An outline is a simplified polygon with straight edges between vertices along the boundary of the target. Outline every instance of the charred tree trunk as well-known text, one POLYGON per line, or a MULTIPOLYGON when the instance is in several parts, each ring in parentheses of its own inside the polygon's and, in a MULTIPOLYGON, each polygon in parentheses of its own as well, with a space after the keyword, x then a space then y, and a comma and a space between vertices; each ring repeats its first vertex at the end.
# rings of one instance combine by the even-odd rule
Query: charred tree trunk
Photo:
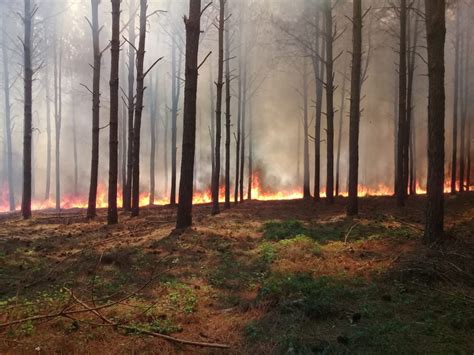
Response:
POLYGON ((247 197, 249 201, 252 200, 252 194, 253 172, 253 122, 252 107, 251 100, 249 100, 249 147, 248 168, 248 184, 247 197))
POLYGON ((132 216, 139 216, 139 186, 140 166, 141 122, 143 110, 144 82, 144 62, 146 37, 147 5, 147 0, 140 0, 140 17, 139 44, 137 54, 137 86, 135 110, 134 124, 133 161, 133 165, 132 169, 133 173, 132 182, 132 216))
POLYGON ((336 172, 335 195, 339 197, 340 191, 340 158, 341 152, 342 132, 343 124, 345 109, 345 102, 346 84, 347 80, 346 73, 344 73, 342 88, 341 95, 340 110, 339 115, 338 140, 337 145, 336 168, 336 172))
POLYGON ((62 123, 62 46, 60 42, 58 51, 56 44, 57 38, 55 35, 54 56, 54 79, 55 89, 54 87, 55 95, 55 204, 56 210, 60 210, 61 206, 61 171, 60 148, 60 143, 62 123))
MULTIPOLYGON (((226 120, 225 127, 226 131, 225 146, 225 208, 230 208, 230 154, 231 132, 231 90, 230 86, 231 82, 230 71, 230 37, 228 28, 225 32, 225 52, 226 72, 225 76, 226 94, 226 120)), ((227 17, 228 9, 228 1, 230 0, 225 0, 225 12, 227 17)))
POLYGON ((24 219, 29 219, 31 215, 31 162, 32 146, 31 142, 32 134, 32 85, 33 75, 31 54, 32 48, 32 22, 34 14, 31 8, 31 4, 30 0, 24 0, 24 13, 23 17, 24 29, 24 38, 23 42, 24 54, 24 128, 23 151, 23 184, 22 207, 22 215, 24 219))
POLYGON ((7 16, 5 11, 3 18, 2 41, 3 69, 3 73, 5 117, 5 136, 6 158, 6 162, 8 187, 9 207, 10 211, 14 211, 16 207, 15 202, 13 171, 12 148, 12 135, 11 114, 10 91, 10 85, 9 67, 8 63, 9 61, 6 44, 7 42, 7 16))
POLYGON ((220 0, 220 9, 218 31, 218 76, 216 84, 217 95, 216 102, 216 123, 215 146, 215 167, 213 172, 212 187, 212 214, 217 214, 220 212, 219 205, 220 172, 220 165, 221 135, 222 105, 223 77, 224 47, 224 38, 225 6, 226 0, 220 0))
POLYGON ((334 42, 333 29, 332 2, 331 0, 325 0, 325 4, 324 8, 325 18, 326 50, 326 97, 327 101, 326 105, 327 127, 327 170, 326 195, 327 203, 332 204, 334 201, 334 104, 333 100, 334 92, 334 73, 333 66, 334 62, 333 53, 333 40, 334 42))
MULTIPOLYGON (((125 194, 127 179, 127 131, 128 113, 125 101, 123 101, 122 106, 122 111, 121 118, 122 120, 120 136, 121 154, 121 176, 122 198, 122 208, 123 206, 123 198, 125 194)), ((123 64, 122 66, 123 70, 121 75, 124 79, 126 77, 123 64)), ((125 62, 123 55, 122 57, 123 62, 125 62)))
POLYGON ((100 88, 101 60, 100 39, 99 16, 98 17, 99 0, 91 0, 92 12, 92 20, 91 22, 93 46, 93 55, 94 59, 93 72, 92 103, 92 141, 91 164, 90 182, 87 214, 87 218, 94 218, 96 215, 96 206, 98 182, 99 151, 100 101, 100 88))
POLYGON ((460 30, 461 14, 460 3, 458 1, 456 11, 456 19, 455 48, 454 75, 453 111, 452 122, 453 127, 452 136, 452 150, 451 173, 451 193, 456 194, 457 168, 457 153, 458 125, 459 101, 459 91, 460 87, 459 83, 460 79, 459 73, 460 69, 460 37, 461 35, 460 30))
POLYGON ((303 198, 307 199, 311 198, 310 187, 309 157, 309 138, 308 105, 308 88, 307 65, 306 58, 303 58, 304 63, 303 68, 303 132, 304 137, 303 142, 303 198))
POLYGON ((177 126, 178 108, 180 93, 180 87, 181 63, 181 57, 177 57, 177 39, 173 37, 172 52, 172 107, 171 148, 171 180, 170 203, 172 206, 176 205, 176 192, 177 170, 177 126))
POLYGON ((150 119, 150 173, 150 187, 149 204, 152 205, 154 204, 155 194, 155 167, 156 145, 156 134, 157 108, 158 86, 158 80, 156 79, 154 83, 151 79, 151 84, 150 119))
POLYGON ((360 112, 361 82, 362 40, 362 11, 361 0, 353 0, 353 39, 352 62, 351 85, 350 121, 349 142, 349 193, 347 214, 350 216, 358 214, 358 174, 359 152, 359 134, 360 112))
POLYGON ((107 215, 108 225, 118 223, 117 202, 117 192, 118 158, 118 115, 119 97, 118 93, 119 89, 119 69, 120 47, 120 0, 111 0, 112 6, 112 27, 111 50, 110 94, 110 112, 109 135, 109 175, 108 198, 108 217, 107 215))
POLYGON ((424 238, 424 243, 431 243, 443 239, 444 205, 444 199, 443 195, 444 185, 444 135, 445 113, 445 84, 444 80, 445 74, 445 68, 444 59, 446 28, 445 11, 445 0, 425 0, 425 9, 428 55, 429 100, 428 109, 428 169, 427 192, 427 207, 426 224, 424 238))
POLYGON ((51 142, 52 138, 51 125, 51 98, 50 93, 49 70, 49 65, 48 62, 45 66, 45 81, 46 103, 46 122, 47 144, 46 167, 45 197, 43 198, 47 201, 50 197, 51 175, 51 142))
POLYGON ((403 207, 405 204, 407 189, 405 182, 406 167, 405 163, 407 158, 405 149, 407 125, 406 126, 407 116, 407 43, 407 4, 406 0, 401 0, 400 9, 400 37, 399 60, 399 105, 398 128, 397 165, 397 178, 396 193, 398 206, 403 207))
POLYGON ((464 192, 467 187, 465 183, 466 182, 466 178, 465 174, 466 170, 466 133, 468 116, 469 94, 469 76, 470 72, 469 68, 470 64, 470 38, 467 36, 464 37, 463 64, 462 69, 463 85, 463 94, 461 100, 461 118, 460 151, 459 184, 460 192, 464 192))
MULTIPOLYGON (((325 67, 320 58, 313 57, 313 63, 315 79, 316 105, 315 130, 315 156, 314 179, 314 196, 315 200, 320 200, 320 188, 321 184, 320 180, 321 154, 321 125, 322 113, 323 93, 324 89, 323 82, 325 74, 325 67)), ((320 57, 324 59, 326 56, 326 47, 324 37, 320 33, 316 33, 315 46, 317 50, 321 50, 320 57)), ((320 30, 320 12, 318 11, 316 15, 316 24, 318 31, 316 32, 324 32, 320 30)), ((323 29, 325 26, 323 22, 323 29)))
POLYGON ((134 109, 135 101, 134 97, 135 67, 135 48, 134 48, 136 36, 135 31, 135 0, 130 0, 129 9, 130 23, 129 21, 128 34, 129 47, 128 58, 128 140, 127 163, 127 174, 126 183, 123 196, 123 209, 126 211, 131 211, 132 204, 131 200, 132 192, 133 166, 133 153, 134 131, 134 109))
MULTIPOLYGON (((241 128, 242 106, 242 54, 241 47, 242 43, 240 43, 239 50, 238 76, 238 81, 237 112, 237 119, 236 130, 237 128, 236 137, 236 162, 234 196, 234 202, 236 205, 239 201, 240 171, 240 156, 241 134, 241 128)), ((239 27, 242 28, 242 25, 239 27)))
POLYGON ((244 181, 245 163, 245 159, 246 127, 246 119, 247 89, 248 91, 247 84, 247 63, 243 63, 243 71, 242 76, 243 74, 242 87, 242 97, 241 120, 241 138, 240 165, 239 188, 239 194, 240 202, 244 202, 244 181))
MULTIPOLYGON (((404 148, 407 159, 404 163, 405 167, 404 183, 408 188, 410 195, 416 194, 415 166, 414 161, 414 149, 413 145, 415 144, 414 137, 415 133, 413 125, 414 119, 413 111, 414 105, 413 106, 414 97, 413 92, 415 68, 416 64, 416 53, 418 42, 418 34, 419 16, 416 11, 412 11, 415 18, 413 33, 412 30, 411 21, 409 21, 407 29, 407 43, 409 47, 407 51, 407 61, 408 65, 407 78, 407 110, 405 144, 404 148)), ((420 8, 420 0, 418 0, 416 5, 417 12, 420 8)))
POLYGON ((211 187, 212 185, 212 180, 214 175, 215 161, 215 94, 214 87, 213 70, 212 57, 209 60, 209 71, 210 79, 209 83, 210 103, 210 132, 211 167, 211 187))
POLYGON ((191 226, 192 222, 192 209, 194 169, 196 134, 196 106, 198 75, 198 58, 200 30, 201 4, 201 0, 190 0, 189 5, 189 18, 185 19, 186 35, 185 90, 183 121, 183 131, 181 172, 180 181, 178 214, 176 228, 185 228, 191 226))

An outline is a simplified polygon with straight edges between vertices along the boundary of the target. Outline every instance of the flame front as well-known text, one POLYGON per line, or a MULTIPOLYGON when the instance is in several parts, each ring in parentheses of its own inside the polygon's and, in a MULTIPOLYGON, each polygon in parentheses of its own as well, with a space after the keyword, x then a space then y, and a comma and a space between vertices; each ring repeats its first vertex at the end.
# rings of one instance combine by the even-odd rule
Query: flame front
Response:
MULTIPOLYGON (((258 174, 254 174, 252 177, 251 198, 256 200, 267 201, 284 200, 303 199, 303 194, 300 188, 288 188, 276 191, 266 188, 262 183, 258 174)), ((376 187, 371 187, 360 185, 358 188, 358 196, 362 197, 369 196, 389 196, 393 195, 393 188, 386 185, 379 185, 376 187)), ((63 195, 61 202, 61 209, 83 208, 87 208, 88 202, 87 196, 63 195)), ((203 191, 194 191, 193 204, 204 204, 212 202, 212 195, 210 189, 203 191)), ((42 201, 36 199, 32 201, 32 210, 55 209, 55 199, 50 199, 42 201)), ((108 204, 107 201, 107 188, 103 185, 99 185, 97 195, 97 208, 106 208, 108 204)), ((0 212, 5 212, 9 211, 8 198, 8 190, 5 185, 0 192, 0 212)), ((140 206, 146 206, 150 205, 150 196, 149 192, 142 192, 139 201, 140 206)), ((154 205, 165 205, 169 203, 169 198, 162 196, 154 199, 154 205)), ((416 189, 416 194, 426 194, 426 190, 417 182, 416 189)), ((223 185, 219 192, 219 199, 222 203, 225 199, 225 193, 223 185)), ((118 207, 122 207, 123 200, 120 188, 119 190, 117 200, 118 207)), ((445 192, 450 192, 450 183, 446 180, 445 187, 445 192)), ((343 191, 340 196, 347 197, 347 192, 343 191)), ((325 197, 325 192, 322 188, 320 196, 325 197)), ((17 209, 21 208, 17 205, 17 209)))

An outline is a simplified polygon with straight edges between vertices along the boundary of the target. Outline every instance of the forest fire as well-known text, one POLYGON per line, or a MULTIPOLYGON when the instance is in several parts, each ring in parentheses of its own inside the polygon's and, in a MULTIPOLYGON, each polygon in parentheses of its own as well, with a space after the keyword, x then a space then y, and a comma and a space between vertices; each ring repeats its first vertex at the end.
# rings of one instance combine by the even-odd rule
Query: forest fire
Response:
MULTIPOLYGON (((258 174, 254 174, 252 181, 252 190, 251 195, 254 200, 266 201, 287 200, 295 200, 303 198, 303 194, 300 188, 296 187, 292 188, 286 188, 276 191, 265 186, 261 178, 258 174)), ((360 185, 358 191, 359 197, 376 196, 389 196, 393 195, 393 188, 382 184, 375 187, 360 185)), ((87 196, 63 195, 60 209, 87 209, 87 196)), ((193 204, 206 204, 212 202, 212 195, 210 189, 194 191, 193 204)), ((32 201, 32 210, 43 210, 55 208, 55 199, 49 199, 43 201, 36 199, 32 201)), ((107 208, 107 189, 105 185, 98 186, 97 201, 97 208, 107 208)), ((6 187, 1 190, 0 213, 9 212, 8 199, 8 190, 6 187)), ((142 192, 140 195, 140 206, 150 206, 150 196, 149 192, 142 192)), ((169 199, 165 196, 160 196, 154 199, 154 205, 160 206, 169 204, 169 199)), ((416 193, 421 195, 426 194, 426 189, 422 187, 420 183, 416 184, 416 193)), ((225 199, 224 188, 222 185, 219 195, 219 200, 223 203, 225 199)), ((123 200, 121 190, 119 190, 118 197, 118 206, 122 208, 123 200)), ((450 189, 450 182, 446 179, 445 186, 445 193, 449 193, 450 189)), ((339 194, 344 197, 348 196, 348 192, 344 191, 339 194)), ((325 190, 321 188, 321 197, 325 197, 325 190)), ((20 207, 21 206, 17 206, 17 211, 20 207)))

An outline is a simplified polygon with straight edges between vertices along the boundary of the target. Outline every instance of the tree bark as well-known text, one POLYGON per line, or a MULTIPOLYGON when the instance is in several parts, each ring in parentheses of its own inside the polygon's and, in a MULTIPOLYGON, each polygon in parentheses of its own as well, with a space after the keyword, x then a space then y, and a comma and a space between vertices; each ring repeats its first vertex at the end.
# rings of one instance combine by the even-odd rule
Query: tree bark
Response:
POLYGON ((10 91, 9 61, 6 44, 7 42, 7 11, 4 9, 2 37, 3 73, 4 96, 5 116, 5 135, 6 161, 8 188, 9 207, 10 211, 14 211, 16 209, 15 202, 13 172, 12 147, 12 135, 11 114, 10 91))
POLYGON ((239 188, 239 194, 240 202, 244 202, 244 183, 245 161, 246 139, 246 119, 247 89, 247 79, 248 81, 247 72, 247 66, 248 64, 244 62, 242 76, 243 74, 242 87, 242 97, 241 120, 241 138, 240 149, 241 147, 240 156, 240 165, 239 188))
POLYGON ((119 70, 120 48, 120 0, 111 0, 112 6, 112 27, 111 52, 110 93, 110 113, 109 136, 109 175, 108 198, 108 211, 107 220, 109 225, 118 223, 117 202, 117 192, 118 158, 118 113, 119 97, 118 93, 119 89, 119 70))
POLYGON ((170 201, 170 205, 175 206, 176 204, 176 192, 177 170, 177 125, 178 109, 180 94, 181 59, 181 55, 177 58, 177 38, 172 38, 172 105, 171 150, 171 182, 170 201))
MULTIPOLYGON (((58 41, 57 36, 55 36, 54 55, 54 70, 55 92, 55 204, 56 210, 60 210, 61 206, 61 166, 60 143, 62 123, 62 45, 60 40, 59 49, 57 49, 56 41, 58 41)), ((55 27, 55 34, 57 30, 55 27)))
POLYGON ((308 88, 307 65, 306 58, 303 58, 303 97, 303 133, 304 137, 303 142, 303 198, 307 199, 311 198, 310 187, 309 157, 309 138, 308 107, 308 88))
POLYGON ((459 188, 460 192, 464 192, 466 189, 465 179, 466 167, 466 133, 468 116, 469 96, 469 85, 470 69, 469 71, 470 63, 470 38, 467 36, 464 37, 463 64, 461 70, 462 70, 463 84, 463 94, 461 100, 461 122, 460 126, 461 130, 460 139, 460 147, 459 188))
POLYGON ((445 0, 425 0, 425 9, 428 55, 429 100, 428 109, 428 167, 426 224, 424 238, 424 243, 431 243, 443 239, 444 206, 444 199, 443 195, 444 185, 444 159, 445 155, 444 146, 445 102, 445 68, 444 59, 446 28, 445 9, 446 7, 445 0))
POLYGON ((52 138, 51 125, 51 100, 50 93, 49 70, 49 65, 50 64, 46 63, 45 68, 45 81, 46 103, 46 122, 47 144, 46 166, 45 191, 45 196, 44 198, 47 202, 50 198, 51 174, 51 143, 52 138))
POLYGON ((201 0, 189 0, 189 18, 185 19, 186 35, 186 52, 185 75, 185 93, 184 102, 183 125, 182 155, 178 213, 176 228, 185 228, 191 226, 192 219, 193 182, 196 135, 196 104, 198 76, 198 60, 200 29, 201 5, 201 0))
POLYGON ((29 219, 31 216, 31 160, 32 146, 31 142, 32 134, 32 80, 33 75, 31 58, 32 30, 32 20, 33 15, 30 0, 24 0, 24 15, 23 19, 24 25, 24 39, 23 43, 24 53, 24 126, 23 149, 23 183, 22 206, 22 215, 24 219, 29 219))
MULTIPOLYGON (((225 127, 226 131, 225 146, 225 208, 230 208, 230 153, 231 131, 231 90, 230 86, 231 82, 230 71, 230 37, 228 28, 225 32, 225 52, 226 72, 225 76, 226 88, 226 122, 225 127)), ((230 0, 225 0, 225 13, 228 17, 228 1, 230 0)))
POLYGON ((156 127, 157 115, 158 111, 157 109, 158 87, 158 81, 156 78, 155 81, 151 80, 150 109, 150 166, 149 170, 150 178, 150 187, 149 204, 152 205, 154 204, 155 194, 155 168, 156 146, 156 127))
MULTIPOLYGON (((314 56, 313 59, 313 63, 315 79, 316 105, 315 130, 315 156, 314 179, 314 200, 320 200, 320 190, 321 184, 320 180, 321 154, 321 130, 322 108, 324 87, 323 82, 325 74, 325 66, 321 59, 314 56)), ((325 25, 323 20, 322 31, 320 28, 321 19, 319 10, 316 14, 316 19, 315 24, 317 28, 315 43, 315 46, 320 53, 320 57, 324 59, 326 56, 326 46, 324 36, 319 33, 324 31, 325 25)))
MULTIPOLYGON (((241 128, 242 106, 242 52, 241 48, 242 44, 242 40, 240 38, 239 52, 238 75, 238 83, 237 110, 237 114, 236 150, 236 162, 234 196, 234 202, 236 205, 239 201, 240 171, 240 156, 241 134, 241 128)), ((242 28, 242 19, 240 22, 240 31, 242 28)))
POLYGON ((217 96, 216 101, 216 122, 215 147, 215 167, 213 172, 212 187, 211 185, 212 193, 212 214, 217 214, 220 212, 219 203, 220 173, 220 163, 221 137, 222 105, 223 77, 224 47, 225 0, 219 0, 220 6, 218 32, 218 75, 216 85, 217 96))
MULTIPOLYGON (((342 86, 341 97, 339 117, 338 138, 337 146, 336 165, 336 172, 335 195, 339 197, 340 191, 340 157, 341 153, 342 131, 344 118, 345 108, 345 101, 346 85, 347 79, 345 71, 344 73, 343 82, 342 86)), ((343 67, 346 68, 346 65, 343 67)))
POLYGON ((137 86, 135 110, 134 127, 133 158, 133 165, 132 169, 133 173, 132 182, 132 216, 137 217, 139 214, 139 202, 140 198, 139 194, 140 180, 139 182, 140 172, 140 155, 141 133, 141 122, 143 110, 144 82, 144 62, 145 52, 146 32, 147 10, 147 0, 140 0, 140 17, 139 44, 137 54, 137 86))
POLYGON ((250 202, 252 199, 252 193, 253 173, 253 143, 254 145, 253 138, 253 127, 252 102, 250 98, 249 101, 249 146, 248 167, 248 184, 247 197, 250 202))
POLYGON ((451 193, 455 194, 457 190, 456 186, 457 178, 457 157, 458 125, 459 101, 459 91, 460 87, 459 83, 460 79, 459 73, 460 69, 460 40, 461 32, 460 34, 461 11, 460 6, 461 2, 457 2, 456 14, 455 47, 454 76, 453 110, 452 123, 452 149, 451 172, 451 193))
POLYGON ((349 137, 349 193, 347 215, 350 216, 357 215, 358 211, 358 176, 359 154, 359 135, 360 113, 361 79, 362 43, 362 9, 361 0, 353 0, 353 38, 352 61, 351 86, 350 120, 349 137))
POLYGON ((399 60, 399 106, 398 129, 397 163, 397 183, 396 187, 397 205, 403 207, 405 204, 407 189, 405 182, 406 167, 405 163, 407 159, 405 145, 406 145, 407 117, 407 44, 407 4, 406 0, 401 0, 400 7, 400 37, 399 60))
POLYGON ((101 64, 100 35, 98 7, 99 9, 99 0, 91 0, 92 14, 92 29, 93 51, 94 62, 93 69, 92 105, 92 141, 91 164, 90 182, 88 203, 87 218, 94 218, 96 215, 96 209, 98 181, 99 153, 99 136, 100 132, 99 128, 100 124, 100 86, 101 64))
POLYGON ((134 122, 134 115, 135 101, 134 97, 135 67, 136 69, 135 60, 135 48, 134 48, 136 36, 135 29, 135 18, 136 14, 135 10, 135 0, 130 0, 129 7, 129 16, 128 39, 129 43, 128 62, 128 140, 127 163, 127 177, 123 197, 123 209, 126 211, 131 211, 132 204, 131 200, 132 196, 133 162, 134 122))
POLYGON ((326 193, 326 199, 328 204, 332 204, 334 201, 334 104, 333 100, 334 92, 334 73, 333 66, 334 62, 333 53, 333 40, 334 42, 333 31, 332 0, 325 0, 324 13, 325 11, 326 53, 326 74, 327 78, 326 83, 326 97, 327 101, 326 105, 327 129, 327 170, 326 193))

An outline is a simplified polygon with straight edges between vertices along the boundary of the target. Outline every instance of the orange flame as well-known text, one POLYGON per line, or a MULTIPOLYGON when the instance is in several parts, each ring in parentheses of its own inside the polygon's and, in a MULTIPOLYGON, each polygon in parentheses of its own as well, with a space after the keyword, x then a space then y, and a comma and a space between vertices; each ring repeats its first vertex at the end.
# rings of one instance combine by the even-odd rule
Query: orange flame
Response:
MULTIPOLYGON (((258 174, 254 174, 252 178, 252 189, 251 191, 252 199, 264 201, 302 199, 303 195, 300 187, 289 188, 276 191, 269 189, 263 185, 258 174)), ((375 187, 371 187, 360 185, 358 189, 358 196, 362 197, 369 196, 389 196, 393 195, 393 188, 386 185, 381 184, 375 187)), ((88 202, 87 196, 78 196, 66 194, 62 196, 61 209, 82 208, 87 208, 88 202)), ((212 202, 212 195, 210 189, 203 191, 194 191, 193 204, 204 204, 212 202)), ((32 210, 55 209, 55 201, 52 199, 41 201, 36 199, 32 201, 32 210)), ((103 185, 99 185, 97 195, 97 208, 106 208, 108 196, 107 188, 103 185)), ((9 211, 8 196, 8 190, 5 185, 0 192, 0 212, 5 212, 9 211)), ((140 206, 149 206, 150 192, 142 192, 139 201, 140 206)), ((154 199, 154 205, 165 205, 169 203, 169 198, 162 196, 154 199)), ((416 194, 426 194, 426 190, 417 182, 416 189, 416 194)), ((119 190, 117 200, 118 207, 122 207, 123 200, 120 188, 119 190)), ((219 192, 219 199, 222 203, 225 198, 225 193, 223 185, 219 192)), ((446 180, 444 191, 450 192, 450 182, 446 180)), ((321 196, 325 198, 325 191, 321 189, 321 196)), ((347 192, 342 192, 341 195, 347 197, 347 192)))

